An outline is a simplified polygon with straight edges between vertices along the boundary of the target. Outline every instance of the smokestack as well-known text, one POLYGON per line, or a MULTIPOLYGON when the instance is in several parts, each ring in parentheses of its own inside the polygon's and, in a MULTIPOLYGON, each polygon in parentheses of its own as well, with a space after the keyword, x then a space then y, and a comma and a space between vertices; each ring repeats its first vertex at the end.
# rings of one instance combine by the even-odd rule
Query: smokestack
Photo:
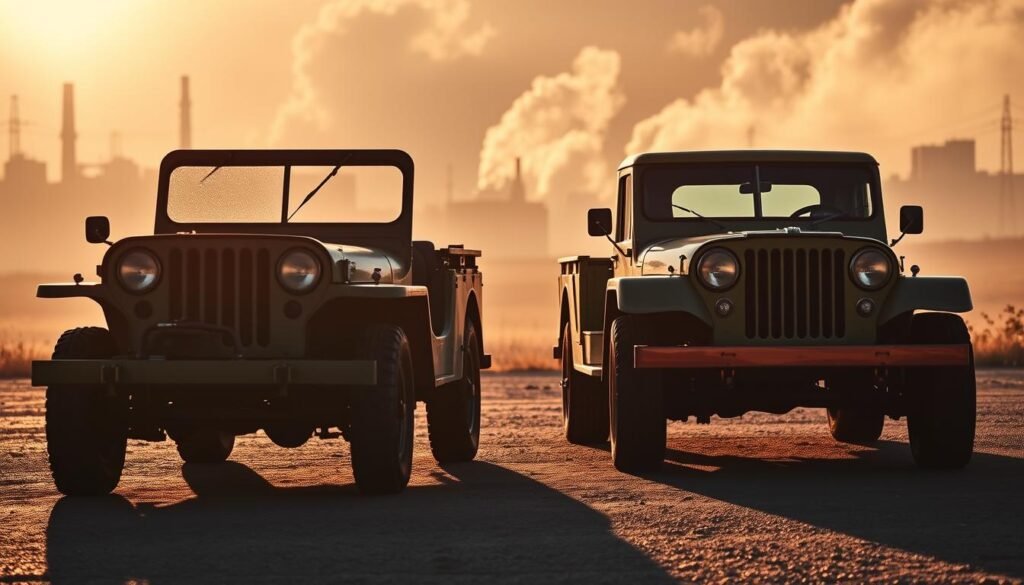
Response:
POLYGON ((189 87, 189 76, 181 76, 181 83, 180 118, 180 126, 179 130, 180 140, 180 149, 190 149, 192 144, 191 133, 191 105, 189 87))
POLYGON ((60 136, 62 143, 62 170, 61 179, 64 184, 76 180, 78 175, 75 144, 77 137, 75 126, 74 95, 73 84, 66 82, 63 86, 63 115, 62 128, 60 136))
POLYGON ((511 201, 517 202, 521 202, 525 201, 525 187, 522 180, 521 171, 521 157, 515 157, 515 177, 510 189, 509 197, 511 201))
POLYGON ((9 158, 13 158, 21 153, 20 142, 20 121, 18 99, 18 95, 12 95, 10 102, 10 114, 8 126, 9 130, 9 158))

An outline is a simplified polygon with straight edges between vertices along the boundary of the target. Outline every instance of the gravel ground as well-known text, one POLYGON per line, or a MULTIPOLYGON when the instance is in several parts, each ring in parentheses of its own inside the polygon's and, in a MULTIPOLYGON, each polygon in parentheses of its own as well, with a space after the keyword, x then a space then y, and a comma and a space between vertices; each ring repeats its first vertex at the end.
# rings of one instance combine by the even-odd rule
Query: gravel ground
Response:
POLYGON ((557 379, 549 375, 495 375, 485 377, 484 435, 478 462, 440 467, 432 460, 426 442, 422 407, 418 411, 415 469, 409 489, 397 497, 365 498, 355 493, 345 442, 313 440, 295 451, 276 448, 263 434, 240 437, 230 462, 215 466, 181 465, 172 443, 130 442, 127 468, 116 494, 105 498, 62 499, 53 488, 46 466, 41 392, 23 382, 0 384, 0 582, 104 583, 357 581, 362 582, 720 582, 1021 582, 1024 569, 1024 371, 979 371, 979 424, 975 458, 965 471, 927 473, 912 466, 904 422, 887 421, 882 442, 871 448, 837 444, 828 437, 823 411, 803 408, 784 416, 754 414, 701 426, 673 422, 669 427, 669 457, 664 472, 636 478, 613 470, 607 449, 570 446, 561 437, 557 379))

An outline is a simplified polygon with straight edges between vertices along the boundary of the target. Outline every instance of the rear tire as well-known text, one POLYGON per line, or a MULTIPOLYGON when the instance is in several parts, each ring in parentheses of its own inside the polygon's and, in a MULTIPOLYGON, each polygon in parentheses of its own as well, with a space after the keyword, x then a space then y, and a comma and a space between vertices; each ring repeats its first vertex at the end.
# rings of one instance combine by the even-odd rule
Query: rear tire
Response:
POLYGON ((884 424, 884 413, 873 411, 869 409, 853 408, 827 408, 827 417, 830 434, 836 441, 853 444, 867 445, 876 442, 881 436, 884 424))
POLYGON ((660 378, 654 371, 639 371, 634 366, 634 347, 645 339, 640 320, 633 316, 622 316, 613 321, 610 331, 609 363, 607 369, 612 462, 618 470, 626 472, 646 472, 660 470, 665 456, 666 440, 666 420, 663 402, 663 391, 660 378))
MULTIPOLYGON (((907 415, 909 438, 913 457, 917 465, 924 468, 943 469, 963 468, 969 462, 973 451, 976 415, 976 389, 973 348, 970 348, 968 365, 924 368, 915 368, 908 372, 909 389, 907 415)), ((916 344, 970 344, 970 335, 962 319, 957 315, 941 313, 923 313, 912 316, 912 341, 916 344)))
POLYGON ((409 481, 412 465, 415 393, 411 352, 408 340, 402 329, 392 325, 373 325, 365 333, 362 344, 363 358, 377 360, 377 386, 362 388, 352 404, 351 439, 352 467, 357 486, 362 493, 372 495, 397 493, 403 490, 409 481))
POLYGON ((465 327, 463 361, 464 374, 463 379, 439 389, 427 404, 428 433, 432 452, 438 464, 472 461, 478 452, 481 414, 480 344, 476 326, 472 320, 468 320, 465 327))
POLYGON ((570 325, 567 323, 563 329, 561 344, 562 400, 563 425, 565 437, 572 444, 597 444, 607 442, 609 434, 609 404, 607 392, 601 380, 574 370, 570 325))
MULTIPOLYGON (((57 490, 66 495, 102 495, 110 492, 118 485, 125 461, 128 426, 128 402, 126 396, 110 396, 105 386, 50 386, 46 392, 46 433, 49 464, 57 490)), ((106 329, 95 327, 71 329, 60 336, 53 353, 53 359, 102 359, 112 357, 116 352, 116 345, 112 336, 106 329)))
POLYGON ((202 427, 193 429, 175 437, 178 452, 183 461, 187 463, 195 463, 212 464, 225 462, 232 452, 236 435, 213 428, 202 427))

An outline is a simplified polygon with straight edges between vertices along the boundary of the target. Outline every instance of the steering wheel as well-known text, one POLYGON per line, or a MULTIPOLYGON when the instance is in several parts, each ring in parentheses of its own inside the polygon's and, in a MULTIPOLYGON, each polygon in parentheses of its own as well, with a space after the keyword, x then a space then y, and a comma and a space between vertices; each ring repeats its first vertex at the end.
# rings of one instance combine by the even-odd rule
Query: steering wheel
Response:
POLYGON ((812 204, 800 208, 791 213, 790 218, 796 218, 807 213, 812 219, 817 214, 814 212, 824 212, 819 215, 838 214, 842 214, 842 211, 833 207, 821 204, 812 204))

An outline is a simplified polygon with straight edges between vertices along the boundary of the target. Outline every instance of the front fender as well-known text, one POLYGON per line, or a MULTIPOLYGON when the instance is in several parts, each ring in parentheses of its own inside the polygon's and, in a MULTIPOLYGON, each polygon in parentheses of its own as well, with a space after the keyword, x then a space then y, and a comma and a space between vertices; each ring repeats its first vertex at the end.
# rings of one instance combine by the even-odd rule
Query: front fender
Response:
POLYGON ((973 305, 968 284, 963 277, 900 277, 886 301, 879 316, 879 326, 904 313, 916 310, 929 310, 961 313, 973 310, 973 305))
POLYGON ((694 288, 690 279, 679 276, 642 276, 638 277, 624 277, 609 279, 607 287, 608 291, 614 292, 618 311, 624 314, 641 314, 679 312, 690 314, 707 324, 712 325, 712 317, 706 305, 694 288))

